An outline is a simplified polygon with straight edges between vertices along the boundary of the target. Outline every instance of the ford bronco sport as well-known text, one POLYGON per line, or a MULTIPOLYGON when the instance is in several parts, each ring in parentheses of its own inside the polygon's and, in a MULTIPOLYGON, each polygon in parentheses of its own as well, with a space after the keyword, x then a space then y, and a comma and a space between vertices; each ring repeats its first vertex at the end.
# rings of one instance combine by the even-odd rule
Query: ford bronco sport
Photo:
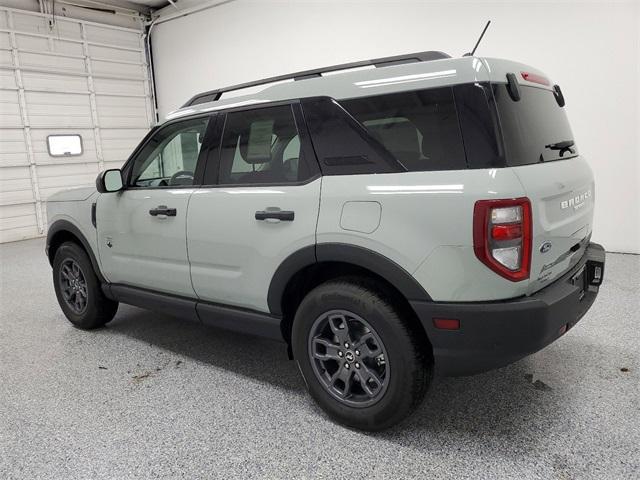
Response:
POLYGON ((420 403, 434 375, 467 375, 507 365, 548 345, 574 326, 594 302, 604 274, 604 249, 590 242, 595 195, 593 175, 585 159, 579 155, 564 109, 565 100, 561 89, 533 67, 509 61, 469 56, 455 59, 439 52, 424 52, 308 71, 199 94, 148 133, 121 169, 101 172, 94 187, 61 192, 49 199, 47 248, 57 297, 64 314, 77 328, 100 328, 114 317, 120 301, 198 322, 285 341, 313 397, 330 416, 349 426, 370 430, 387 428, 405 417, 420 403))

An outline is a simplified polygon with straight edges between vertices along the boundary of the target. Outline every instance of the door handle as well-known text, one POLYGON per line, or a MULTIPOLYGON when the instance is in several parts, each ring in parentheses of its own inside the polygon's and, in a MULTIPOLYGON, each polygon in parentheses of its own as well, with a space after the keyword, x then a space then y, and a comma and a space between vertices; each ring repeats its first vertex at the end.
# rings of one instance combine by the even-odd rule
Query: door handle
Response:
POLYGON ((295 216, 294 211, 272 210, 266 210, 262 211, 255 211, 255 220, 261 220, 274 219, 282 221, 293 221, 295 216))
POLYGON ((159 215, 166 216, 176 216, 177 212, 178 211, 174 208, 168 208, 168 207, 164 205, 160 205, 154 209, 149 210, 149 214, 154 217, 159 215))

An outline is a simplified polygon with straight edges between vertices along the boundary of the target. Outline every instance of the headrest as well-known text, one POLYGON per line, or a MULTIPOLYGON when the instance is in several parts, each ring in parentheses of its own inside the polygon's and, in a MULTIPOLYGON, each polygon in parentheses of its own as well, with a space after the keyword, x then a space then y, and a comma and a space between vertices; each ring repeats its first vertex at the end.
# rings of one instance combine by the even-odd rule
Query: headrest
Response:
POLYGON ((273 121, 255 121, 246 129, 240 134, 239 143, 240 154, 245 162, 249 164, 262 164, 271 162, 271 150, 272 136, 274 129, 273 121))
POLYGON ((379 138, 387 150, 396 156, 415 155, 416 159, 420 156, 419 141, 417 128, 410 121, 406 120, 383 125, 370 126, 369 128, 374 132, 374 136, 379 138))
MULTIPOLYGON (((447 140, 442 137, 443 133, 437 124, 443 120, 439 117, 438 120, 428 122, 431 128, 427 128, 422 131, 422 154, 429 160, 430 164, 434 164, 434 162, 439 162, 446 158, 445 152, 443 150, 443 146, 447 140)), ((450 129, 445 129, 446 133, 450 129)))

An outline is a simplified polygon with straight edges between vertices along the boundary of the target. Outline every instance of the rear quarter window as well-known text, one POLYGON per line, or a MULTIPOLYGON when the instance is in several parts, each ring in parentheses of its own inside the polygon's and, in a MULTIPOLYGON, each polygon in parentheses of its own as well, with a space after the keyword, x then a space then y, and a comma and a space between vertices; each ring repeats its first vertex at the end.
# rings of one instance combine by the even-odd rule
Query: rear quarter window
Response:
POLYGON ((386 149, 405 170, 410 171, 453 170, 467 168, 464 148, 452 88, 447 87, 405 92, 344 100, 339 102, 358 122, 366 128, 370 135, 386 149))

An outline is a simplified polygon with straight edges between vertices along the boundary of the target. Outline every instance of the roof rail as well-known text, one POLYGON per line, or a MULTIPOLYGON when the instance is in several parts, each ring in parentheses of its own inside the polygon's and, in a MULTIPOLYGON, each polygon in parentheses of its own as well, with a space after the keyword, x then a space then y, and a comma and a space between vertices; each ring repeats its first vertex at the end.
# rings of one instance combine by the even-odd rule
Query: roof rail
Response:
POLYGON ((312 78, 321 77, 325 73, 334 72, 361 67, 372 66, 377 68, 395 65, 428 61, 451 58, 448 54, 438 51, 426 51, 416 53, 393 56, 336 65, 278 76, 226 87, 197 94, 184 104, 181 108, 219 100, 223 93, 261 85, 289 80, 297 81, 312 78))

